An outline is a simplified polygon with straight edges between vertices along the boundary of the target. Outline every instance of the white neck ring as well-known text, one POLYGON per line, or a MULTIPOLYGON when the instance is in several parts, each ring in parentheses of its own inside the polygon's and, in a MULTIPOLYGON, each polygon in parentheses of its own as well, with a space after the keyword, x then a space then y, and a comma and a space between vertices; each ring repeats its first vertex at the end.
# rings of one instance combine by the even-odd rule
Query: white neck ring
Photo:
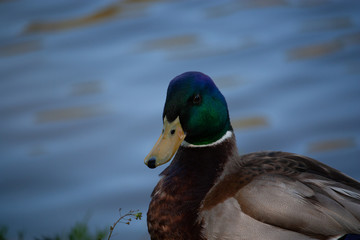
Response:
POLYGON ((221 138, 216 141, 212 143, 207 144, 197 145, 189 143, 184 140, 181 145, 183 147, 191 147, 193 148, 208 147, 217 145, 221 143, 232 136, 233 135, 232 131, 228 130, 221 138))

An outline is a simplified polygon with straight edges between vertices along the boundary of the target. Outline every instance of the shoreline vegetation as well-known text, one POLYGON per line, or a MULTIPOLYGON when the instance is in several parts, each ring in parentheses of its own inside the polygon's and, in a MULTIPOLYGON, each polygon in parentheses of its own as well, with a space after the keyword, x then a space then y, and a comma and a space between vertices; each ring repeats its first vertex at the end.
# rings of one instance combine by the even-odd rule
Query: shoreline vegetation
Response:
MULTIPOLYGON (((69 232, 65 233, 58 233, 51 236, 43 236, 37 237, 38 236, 31 237, 35 240, 110 240, 113 232, 118 223, 130 225, 133 220, 142 220, 142 213, 138 210, 130 210, 124 214, 121 213, 121 207, 119 210, 119 217, 112 225, 107 228, 105 228, 98 230, 94 233, 92 233, 88 226, 87 221, 78 222, 71 228, 69 232)), ((3 225, 4 226, 0 226, 0 240, 9 240, 11 239, 7 236, 9 229, 8 227, 3 225)), ((17 240, 25 240, 25 234, 22 230, 17 233, 17 240)))

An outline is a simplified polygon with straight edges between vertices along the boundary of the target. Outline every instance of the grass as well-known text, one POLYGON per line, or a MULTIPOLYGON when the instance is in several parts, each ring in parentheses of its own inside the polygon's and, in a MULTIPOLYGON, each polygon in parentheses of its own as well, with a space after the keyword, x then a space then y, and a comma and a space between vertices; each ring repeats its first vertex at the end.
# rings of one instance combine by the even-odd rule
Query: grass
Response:
MULTIPOLYGON (((126 213, 122 215, 121 213, 121 209, 119 209, 119 213, 120 217, 108 228, 99 230, 92 234, 88 226, 87 222, 80 222, 75 224, 68 233, 64 234, 57 234, 53 236, 49 236, 35 237, 34 240, 107 240, 111 240, 112 233, 118 223, 126 224, 129 225, 132 220, 141 220, 142 216, 142 212, 138 210, 131 210, 126 213)), ((8 227, 4 226, 0 226, 0 240, 8 240, 9 238, 7 237, 8 233, 8 227)), ((18 232, 18 240, 24 240, 24 232, 18 232)))

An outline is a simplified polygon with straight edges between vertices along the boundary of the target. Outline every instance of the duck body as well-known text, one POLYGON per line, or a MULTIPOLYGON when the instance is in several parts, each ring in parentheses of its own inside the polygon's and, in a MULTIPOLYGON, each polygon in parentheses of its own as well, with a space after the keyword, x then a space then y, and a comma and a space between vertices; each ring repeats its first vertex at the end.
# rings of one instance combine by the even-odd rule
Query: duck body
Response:
POLYGON ((360 234, 360 183, 336 170, 313 159, 295 154, 283 152, 258 152, 239 156, 233 131, 230 122, 225 100, 210 78, 200 72, 189 72, 176 77, 170 84, 163 115, 164 127, 162 134, 155 146, 145 160, 146 164, 152 168, 165 163, 175 155, 170 165, 160 174, 161 178, 153 192, 147 216, 148 228, 152 240, 178 239, 231 239, 246 240, 267 239, 271 240, 294 239, 337 239, 346 234, 360 234), (210 131, 207 127, 212 120, 222 124, 210 124, 210 131))

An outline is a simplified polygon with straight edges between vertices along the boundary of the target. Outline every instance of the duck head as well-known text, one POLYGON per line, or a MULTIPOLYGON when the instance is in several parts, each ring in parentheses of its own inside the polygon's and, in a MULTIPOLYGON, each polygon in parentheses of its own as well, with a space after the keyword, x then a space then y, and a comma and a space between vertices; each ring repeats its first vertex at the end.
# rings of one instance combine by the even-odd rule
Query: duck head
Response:
POLYGON ((230 122, 226 100, 210 77, 200 72, 186 72, 174 78, 170 83, 167 91, 167 95, 163 113, 163 127, 161 135, 150 153, 145 157, 145 164, 150 168, 154 168, 169 161, 173 156, 184 141, 192 145, 206 145, 215 142, 223 136, 228 130, 232 130, 230 122))

